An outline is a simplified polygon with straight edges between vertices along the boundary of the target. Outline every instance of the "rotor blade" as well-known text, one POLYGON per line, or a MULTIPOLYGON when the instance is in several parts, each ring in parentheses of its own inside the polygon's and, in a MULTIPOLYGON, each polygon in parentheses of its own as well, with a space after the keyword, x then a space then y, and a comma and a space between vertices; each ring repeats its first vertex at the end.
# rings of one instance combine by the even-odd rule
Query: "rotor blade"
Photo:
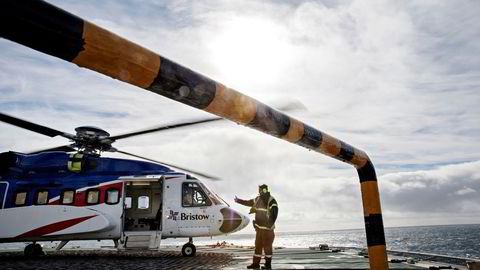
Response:
POLYGON ((221 120, 223 120, 223 118, 209 118, 211 119, 207 119, 192 121, 181 123, 176 124, 159 126, 139 131, 127 133, 109 137, 109 139, 111 139, 114 141, 121 139, 127 138, 129 137, 141 135, 154 132, 158 132, 164 130, 182 127, 194 125, 204 123, 221 120))
POLYGON ((74 135, 56 130, 51 128, 30 122, 11 116, 10 116, 6 114, 0 113, 0 121, 19 127, 38 133, 51 137, 60 136, 70 139, 74 139, 74 135))
POLYGON ((27 153, 30 154, 36 154, 44 152, 60 151, 65 152, 71 152, 76 151, 76 149, 68 145, 65 145, 61 146, 50 148, 39 150, 27 153))
POLYGON ((220 178, 195 171, 167 163, 159 161, 144 157, 140 156, 130 153, 122 151, 117 149, 116 152, 122 153, 123 154, 128 155, 142 159, 157 163, 172 167, 183 171, 187 172, 206 178, 214 181, 218 181, 221 180, 220 178))
MULTIPOLYGON (((164 130, 188 126, 206 123, 221 120, 226 120, 220 117, 215 117, 217 118, 212 118, 181 123, 169 125, 164 125, 151 128, 134 132, 127 133, 109 137, 113 141, 126 138, 150 133, 155 132, 163 131, 164 130)), ((277 108, 278 110, 285 111, 302 110, 306 110, 306 107, 299 101, 292 101, 283 104, 277 108)))
POLYGON ((277 109, 277 110, 285 112, 300 111, 308 111, 307 107, 301 102, 298 100, 290 100, 286 102, 282 102, 282 104, 277 106, 273 106, 273 108, 277 109))

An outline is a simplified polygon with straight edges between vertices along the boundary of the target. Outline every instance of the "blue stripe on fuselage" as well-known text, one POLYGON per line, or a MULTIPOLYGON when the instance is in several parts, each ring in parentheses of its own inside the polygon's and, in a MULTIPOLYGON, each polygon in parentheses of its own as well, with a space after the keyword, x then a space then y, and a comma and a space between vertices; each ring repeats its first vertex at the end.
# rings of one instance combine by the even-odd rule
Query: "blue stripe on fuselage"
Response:
POLYGON ((13 152, 8 152, 14 162, 7 168, 2 168, 1 181, 9 182, 9 188, 6 195, 5 208, 17 207, 14 204, 14 196, 17 191, 28 191, 26 202, 25 206, 32 205, 35 194, 38 190, 49 190, 49 199, 60 195, 61 191, 68 189, 78 189, 90 186, 95 186, 107 182, 115 180, 122 176, 135 175, 154 175, 172 173, 175 171, 161 165, 142 161, 110 158, 106 158, 90 155, 85 155, 84 171, 78 173, 70 172, 67 167, 69 156, 66 152, 48 152, 30 155, 13 152))

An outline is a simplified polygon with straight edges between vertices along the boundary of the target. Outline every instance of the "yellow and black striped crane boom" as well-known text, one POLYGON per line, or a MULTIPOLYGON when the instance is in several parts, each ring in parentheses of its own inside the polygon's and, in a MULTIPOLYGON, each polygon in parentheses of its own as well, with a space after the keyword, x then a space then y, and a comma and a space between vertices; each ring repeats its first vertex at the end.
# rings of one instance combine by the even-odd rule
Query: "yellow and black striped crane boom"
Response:
POLYGON ((2 0, 0 12, 0 36, 39 51, 139 87, 188 105, 208 112, 307 148, 353 165, 357 170, 360 180, 365 222, 370 269, 388 269, 384 230, 376 173, 371 161, 365 152, 270 107, 252 98, 189 69, 96 25, 43 1, 37 0, 2 0))

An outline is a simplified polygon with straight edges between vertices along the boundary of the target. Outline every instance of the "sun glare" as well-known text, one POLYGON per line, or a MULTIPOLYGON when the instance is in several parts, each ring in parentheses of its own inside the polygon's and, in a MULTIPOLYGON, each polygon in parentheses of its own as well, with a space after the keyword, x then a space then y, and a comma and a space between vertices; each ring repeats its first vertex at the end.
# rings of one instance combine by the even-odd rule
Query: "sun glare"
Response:
POLYGON ((288 41, 284 34, 282 37, 282 31, 281 27, 268 20, 257 18, 241 18, 228 21, 221 26, 221 30, 216 36, 211 43, 212 54, 212 59, 226 83, 230 85, 237 85, 246 78, 250 81, 257 83, 264 84, 275 81, 280 77, 282 72, 287 66, 287 59, 289 58, 288 41))

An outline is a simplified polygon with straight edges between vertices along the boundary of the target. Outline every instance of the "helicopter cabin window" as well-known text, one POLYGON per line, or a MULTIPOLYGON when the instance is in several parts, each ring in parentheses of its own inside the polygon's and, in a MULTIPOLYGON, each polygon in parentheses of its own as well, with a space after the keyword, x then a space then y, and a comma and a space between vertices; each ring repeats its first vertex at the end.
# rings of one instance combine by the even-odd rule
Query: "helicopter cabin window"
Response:
POLYGON ((138 209, 148 209, 149 207, 149 197, 147 196, 139 196, 138 199, 138 209))
POLYGON ((197 183, 189 182, 185 183, 183 183, 182 190, 182 206, 187 207, 191 207, 206 206, 211 205, 211 201, 208 198, 205 193, 197 183))
POLYGON ((132 197, 126 197, 125 200, 125 208, 128 209, 132 208, 132 197))
POLYGON ((108 189, 106 192, 106 203, 111 205, 116 204, 119 202, 119 190, 117 189, 108 189))
POLYGON ((74 203, 75 195, 75 191, 73 190, 64 190, 61 195, 61 204, 68 205, 70 205, 74 203))
POLYGON ((48 191, 46 190, 38 190, 35 197, 35 204, 38 205, 46 205, 48 202, 48 191))
POLYGON ((86 195, 87 204, 93 205, 91 204, 97 204, 99 203, 100 195, 100 191, 97 189, 89 189, 91 190, 87 190, 87 197, 86 195))
POLYGON ((21 206, 26 204, 26 202, 27 192, 25 191, 19 191, 21 192, 17 192, 15 196, 15 205, 17 206, 21 206))

